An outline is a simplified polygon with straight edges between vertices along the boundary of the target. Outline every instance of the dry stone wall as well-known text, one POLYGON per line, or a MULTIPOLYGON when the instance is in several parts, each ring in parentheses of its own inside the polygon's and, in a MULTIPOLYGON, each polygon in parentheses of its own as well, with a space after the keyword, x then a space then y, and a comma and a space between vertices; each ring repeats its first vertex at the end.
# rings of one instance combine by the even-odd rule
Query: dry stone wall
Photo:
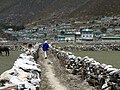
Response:
POLYGON ((38 88, 40 88, 41 79, 40 78, 41 74, 40 65, 36 63, 37 57, 38 59, 39 44, 38 44, 34 45, 34 46, 30 48, 26 48, 25 52, 19 55, 19 56, 15 62, 14 63, 13 67, 11 69, 4 72, 0 75, 0 90, 13 90, 11 89, 18 90, 38 90, 38 88))
POLYGON ((60 50, 55 48, 53 48, 50 50, 53 55, 59 59, 62 64, 66 69, 66 71, 75 75, 79 75, 81 79, 82 80, 92 86, 98 90, 120 90, 120 69, 115 68, 111 65, 109 65, 102 63, 102 64, 94 60, 94 58, 90 58, 87 56, 86 56, 82 58, 83 57, 78 57, 72 54, 71 52, 63 51, 60 50))

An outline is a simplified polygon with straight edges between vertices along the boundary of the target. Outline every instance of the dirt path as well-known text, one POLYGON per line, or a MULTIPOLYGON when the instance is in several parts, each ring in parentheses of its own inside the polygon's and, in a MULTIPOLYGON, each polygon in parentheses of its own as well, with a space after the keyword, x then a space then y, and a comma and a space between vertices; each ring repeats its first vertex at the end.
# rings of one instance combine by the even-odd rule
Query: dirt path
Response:
POLYGON ((46 60, 42 61, 42 63, 44 66, 46 70, 45 75, 47 78, 49 82, 49 83, 53 90, 67 90, 67 88, 60 83, 57 77, 55 77, 55 73, 53 72, 55 72, 53 68, 52 64, 49 59, 44 59, 46 60))
POLYGON ((68 90, 96 90, 90 86, 89 86, 87 82, 82 81, 79 75, 75 75, 71 74, 70 73, 66 71, 65 67, 63 66, 63 62, 62 64, 60 60, 59 60, 49 52, 48 56, 49 60, 53 62, 53 65, 52 63, 55 72, 54 72, 56 76, 64 86, 66 86, 68 90))
POLYGON ((51 85, 54 90, 67 90, 67 88, 60 83, 57 77, 55 77, 54 71, 52 67, 53 67, 52 64, 48 63, 50 62, 49 59, 47 59, 44 64, 44 65, 46 69, 46 76, 48 79, 51 85))
POLYGON ((66 71, 64 67, 62 66, 61 65, 61 64, 58 59, 53 56, 49 51, 48 54, 48 59, 44 60, 43 59, 43 53, 40 53, 40 62, 39 60, 40 64, 44 67, 43 68, 42 72, 44 72, 42 76, 44 76, 43 79, 44 82, 44 78, 46 82, 44 83, 43 81, 42 87, 44 87, 40 90, 96 90, 94 89, 85 82, 81 81, 80 77, 76 75, 71 74, 67 72, 66 71), (47 86, 46 84, 47 82, 47 86))

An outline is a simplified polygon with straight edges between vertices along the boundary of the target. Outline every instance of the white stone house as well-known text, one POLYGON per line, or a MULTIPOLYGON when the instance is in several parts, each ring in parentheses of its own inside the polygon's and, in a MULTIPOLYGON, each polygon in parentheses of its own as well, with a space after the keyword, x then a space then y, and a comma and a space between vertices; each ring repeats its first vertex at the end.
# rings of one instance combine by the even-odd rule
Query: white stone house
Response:
POLYGON ((86 41, 93 41, 93 30, 91 29, 83 29, 81 32, 81 40, 86 41))

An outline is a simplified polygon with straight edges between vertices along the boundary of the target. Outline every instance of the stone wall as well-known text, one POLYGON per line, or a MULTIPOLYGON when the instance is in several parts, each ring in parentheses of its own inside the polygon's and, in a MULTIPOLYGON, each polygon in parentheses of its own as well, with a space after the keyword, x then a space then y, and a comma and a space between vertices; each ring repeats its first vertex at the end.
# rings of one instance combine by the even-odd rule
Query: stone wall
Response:
POLYGON ((0 75, 0 90, 13 90, 11 89, 18 90, 38 90, 36 89, 40 88, 41 80, 40 78, 41 74, 40 65, 36 63, 36 61, 38 58, 39 44, 36 44, 36 45, 30 48, 26 48, 25 52, 20 54, 16 61, 14 63, 13 67, 11 69, 4 72, 0 75))
POLYGON ((54 48, 53 47, 50 51, 60 62, 62 66, 64 66, 69 73, 71 73, 75 75, 79 75, 82 81, 83 80, 85 82, 89 83, 89 85, 90 85, 97 89, 98 90, 109 90, 107 89, 114 90, 120 90, 120 85, 119 87, 120 79, 120 69, 115 68, 111 65, 109 65, 102 63, 102 64, 94 60, 94 58, 90 58, 87 56, 83 57, 83 58, 79 56, 79 57, 76 56, 71 53, 72 52, 62 51, 61 50, 54 48))

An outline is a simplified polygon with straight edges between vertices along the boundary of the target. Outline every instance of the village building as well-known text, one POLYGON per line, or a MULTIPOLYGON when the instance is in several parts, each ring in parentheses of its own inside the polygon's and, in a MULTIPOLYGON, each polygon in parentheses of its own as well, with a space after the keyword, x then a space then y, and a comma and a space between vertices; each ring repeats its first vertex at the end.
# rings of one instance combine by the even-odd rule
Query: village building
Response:
POLYGON ((93 30, 91 29, 83 29, 81 32, 81 40, 86 41, 93 41, 93 30))
POLYGON ((57 35, 53 38, 56 40, 60 41, 64 41, 65 40, 65 36, 61 35, 57 35))
POLYGON ((103 42, 120 42, 120 36, 115 35, 113 36, 103 36, 102 39, 103 42))
POLYGON ((93 32, 94 37, 93 35, 95 41, 97 41, 101 39, 103 33, 102 33, 100 29, 98 29, 93 32))

